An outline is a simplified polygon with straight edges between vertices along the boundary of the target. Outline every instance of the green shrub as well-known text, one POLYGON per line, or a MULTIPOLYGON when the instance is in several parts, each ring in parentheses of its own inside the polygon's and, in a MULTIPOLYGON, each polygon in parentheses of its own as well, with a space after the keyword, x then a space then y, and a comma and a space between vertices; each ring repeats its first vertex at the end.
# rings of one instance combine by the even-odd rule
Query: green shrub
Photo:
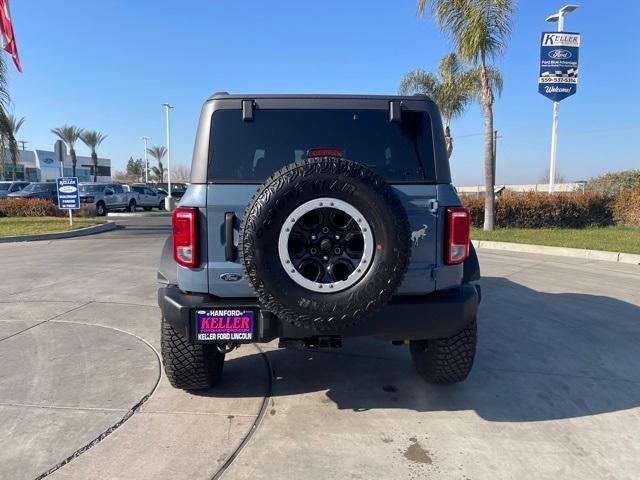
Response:
POLYGON ((599 193, 608 196, 613 196, 624 190, 631 190, 640 186, 640 170, 626 170, 628 171, 613 172, 605 174, 589 179, 585 187, 586 192, 590 192, 599 193))
POLYGON ((634 189, 627 189, 622 191, 616 195, 612 207, 615 221, 619 224, 634 226, 640 227, 640 185, 634 189))
MULTIPOLYGON (((68 215, 68 211, 58 209, 56 205, 49 200, 24 198, 0 199, 0 217, 58 217, 68 215)), ((73 215, 79 217, 95 217, 95 207, 92 205, 81 205, 81 209, 74 210, 73 215)))
MULTIPOLYGON (((580 228, 590 226, 607 226, 613 224, 613 214, 610 200, 603 195, 591 193, 581 194, 558 194, 532 193, 521 194, 507 193, 496 199, 496 227, 503 228, 580 228)), ((476 227, 482 227, 484 215, 484 197, 463 197, 463 203, 470 209, 472 225, 476 227)))

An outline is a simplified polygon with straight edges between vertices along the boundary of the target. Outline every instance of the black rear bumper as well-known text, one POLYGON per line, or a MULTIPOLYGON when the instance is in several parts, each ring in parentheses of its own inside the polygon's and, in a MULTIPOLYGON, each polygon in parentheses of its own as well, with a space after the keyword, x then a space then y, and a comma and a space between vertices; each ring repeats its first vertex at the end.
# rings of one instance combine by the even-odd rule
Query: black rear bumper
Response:
POLYGON ((331 335, 350 336, 371 336, 386 340, 409 340, 443 338, 449 337, 459 332, 476 316, 480 298, 480 287, 472 284, 465 284, 458 288, 421 296, 394 297, 381 311, 349 328, 320 332, 298 327, 282 321, 270 312, 260 308, 255 299, 239 299, 219 298, 211 295, 188 293, 183 292, 175 286, 160 287, 158 291, 158 302, 164 317, 186 340, 195 343, 193 309, 224 307, 252 307, 260 309, 260 314, 254 330, 255 342, 268 342, 276 338, 300 338, 331 335))

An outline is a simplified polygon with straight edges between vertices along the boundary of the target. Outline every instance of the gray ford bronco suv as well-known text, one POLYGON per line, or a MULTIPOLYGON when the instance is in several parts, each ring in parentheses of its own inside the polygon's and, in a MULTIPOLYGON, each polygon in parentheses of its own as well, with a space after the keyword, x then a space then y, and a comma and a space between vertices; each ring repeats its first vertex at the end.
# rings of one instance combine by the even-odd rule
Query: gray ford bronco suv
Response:
POLYGON ((480 300, 479 265, 469 238, 470 217, 452 186, 440 115, 436 105, 425 96, 292 95, 232 95, 219 92, 208 99, 202 108, 195 143, 189 187, 172 217, 172 235, 165 243, 160 264, 158 300, 162 311, 161 348, 166 375, 173 386, 189 390, 211 388, 221 376, 225 354, 242 344, 268 342, 278 338, 281 347, 340 347, 344 338, 368 335, 400 345, 408 343, 415 368, 428 383, 451 383, 465 380, 472 367, 476 346, 476 316, 480 300))

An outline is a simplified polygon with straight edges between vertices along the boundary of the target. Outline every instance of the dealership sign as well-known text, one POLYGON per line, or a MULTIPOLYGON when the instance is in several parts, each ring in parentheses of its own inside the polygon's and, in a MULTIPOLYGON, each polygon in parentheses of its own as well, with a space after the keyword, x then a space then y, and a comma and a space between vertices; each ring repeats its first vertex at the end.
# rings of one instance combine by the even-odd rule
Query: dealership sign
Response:
POLYGON ((77 177, 62 177, 56 179, 58 200, 58 207, 61 209, 80 209, 80 202, 77 177))
POLYGON ((543 32, 541 39, 539 83, 539 93, 554 101, 560 101, 576 93, 578 80, 578 58, 580 43, 580 34, 563 32, 543 32))

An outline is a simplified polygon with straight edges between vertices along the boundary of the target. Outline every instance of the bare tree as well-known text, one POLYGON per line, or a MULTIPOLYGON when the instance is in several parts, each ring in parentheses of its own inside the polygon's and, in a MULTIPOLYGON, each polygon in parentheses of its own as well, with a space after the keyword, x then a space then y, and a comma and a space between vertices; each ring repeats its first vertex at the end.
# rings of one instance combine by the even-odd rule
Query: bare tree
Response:
POLYGON ((179 165, 172 169, 171 176, 172 181, 179 182, 190 182, 190 168, 184 165, 179 165))
MULTIPOLYGON (((540 183, 544 184, 548 184, 550 179, 549 169, 548 167, 542 175, 541 175, 539 179, 540 183)), ((555 177, 555 183, 566 183, 566 177, 563 173, 556 172, 555 177)))

